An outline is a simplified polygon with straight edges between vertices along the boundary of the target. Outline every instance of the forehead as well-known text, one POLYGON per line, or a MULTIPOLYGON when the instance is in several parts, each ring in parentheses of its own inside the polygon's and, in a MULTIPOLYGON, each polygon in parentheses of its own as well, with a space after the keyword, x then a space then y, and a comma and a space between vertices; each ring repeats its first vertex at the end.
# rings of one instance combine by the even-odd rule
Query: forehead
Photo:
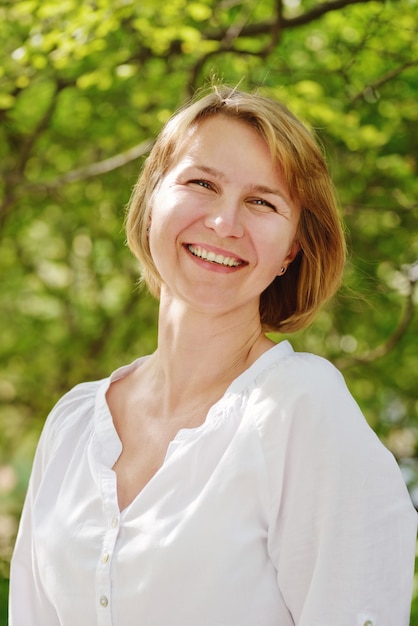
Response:
POLYGON ((260 132, 247 121, 229 116, 218 114, 194 122, 179 139, 173 152, 170 166, 170 170, 186 157, 197 158, 202 155, 222 157, 226 153, 233 159, 238 161, 245 156, 247 160, 257 161, 262 159, 264 167, 268 165, 274 168, 278 165, 267 142, 260 132), (246 149, 247 153, 243 154, 246 149))

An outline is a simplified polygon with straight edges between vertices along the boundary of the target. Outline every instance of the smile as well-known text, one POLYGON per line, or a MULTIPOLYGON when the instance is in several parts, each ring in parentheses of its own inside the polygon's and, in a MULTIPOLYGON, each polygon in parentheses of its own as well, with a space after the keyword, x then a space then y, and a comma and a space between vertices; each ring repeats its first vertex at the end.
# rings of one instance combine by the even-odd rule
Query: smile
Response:
POLYGON ((193 246, 189 244, 187 248, 193 255, 206 261, 224 266, 231 267, 237 267, 243 264, 243 261, 233 257, 225 256, 207 250, 199 246, 193 246))

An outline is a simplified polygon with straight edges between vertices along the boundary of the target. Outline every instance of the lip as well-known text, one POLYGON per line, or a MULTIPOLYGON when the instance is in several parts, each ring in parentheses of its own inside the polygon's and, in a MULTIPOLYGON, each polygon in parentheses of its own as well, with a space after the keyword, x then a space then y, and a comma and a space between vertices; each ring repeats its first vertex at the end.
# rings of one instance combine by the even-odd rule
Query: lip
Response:
POLYGON ((248 265, 248 262, 243 259, 232 252, 212 245, 199 242, 188 242, 183 244, 183 246, 188 255, 196 262, 210 269, 218 271, 225 271, 229 272, 238 270, 248 265), (209 260, 195 254, 193 252, 190 248, 198 249, 200 248, 209 253, 226 258, 232 260, 237 264, 232 265, 220 263, 213 260, 209 260))

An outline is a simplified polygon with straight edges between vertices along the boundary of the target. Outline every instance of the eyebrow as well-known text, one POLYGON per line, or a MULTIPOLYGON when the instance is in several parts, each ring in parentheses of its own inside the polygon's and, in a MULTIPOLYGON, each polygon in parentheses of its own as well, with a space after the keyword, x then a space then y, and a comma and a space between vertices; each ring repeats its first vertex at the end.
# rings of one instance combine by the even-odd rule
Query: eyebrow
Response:
MULTIPOLYGON (((274 195, 280 197, 291 209, 292 203, 289 196, 281 189, 271 188, 267 186, 263 185, 254 184, 249 187, 249 191, 252 193, 256 193, 274 195)), ((209 166, 197 164, 194 164, 191 166, 203 172, 219 178, 223 180, 227 180, 226 176, 219 170, 215 168, 209 166)))
POLYGON ((196 164, 193 164, 190 166, 200 170, 205 173, 215 176, 223 180, 227 180, 226 176, 219 170, 215 168, 209 166, 196 164))
POLYGON ((262 185, 253 185, 250 187, 250 191, 255 193, 266 194, 274 195, 279 197, 291 208, 292 204, 288 195, 283 191, 279 189, 275 189, 262 185))

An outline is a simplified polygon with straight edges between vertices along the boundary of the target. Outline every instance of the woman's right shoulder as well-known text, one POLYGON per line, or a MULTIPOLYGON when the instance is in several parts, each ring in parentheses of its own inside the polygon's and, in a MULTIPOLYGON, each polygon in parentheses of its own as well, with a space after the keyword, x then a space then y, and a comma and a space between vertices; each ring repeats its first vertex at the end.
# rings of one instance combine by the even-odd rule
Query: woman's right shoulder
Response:
POLYGON ((98 380, 86 382, 82 382, 74 386, 59 399, 51 411, 53 412, 58 410, 64 412, 75 408, 86 403, 89 404, 94 403, 98 389, 107 379, 107 378, 98 380))
POLYGON ((95 412, 95 408, 98 392, 106 383, 107 379, 101 379, 101 380, 79 383, 71 389, 60 398, 52 409, 46 420, 41 437, 41 442, 45 448, 56 447, 60 441, 66 438, 70 435, 73 437, 81 436, 83 432, 91 429, 93 424, 95 412))

